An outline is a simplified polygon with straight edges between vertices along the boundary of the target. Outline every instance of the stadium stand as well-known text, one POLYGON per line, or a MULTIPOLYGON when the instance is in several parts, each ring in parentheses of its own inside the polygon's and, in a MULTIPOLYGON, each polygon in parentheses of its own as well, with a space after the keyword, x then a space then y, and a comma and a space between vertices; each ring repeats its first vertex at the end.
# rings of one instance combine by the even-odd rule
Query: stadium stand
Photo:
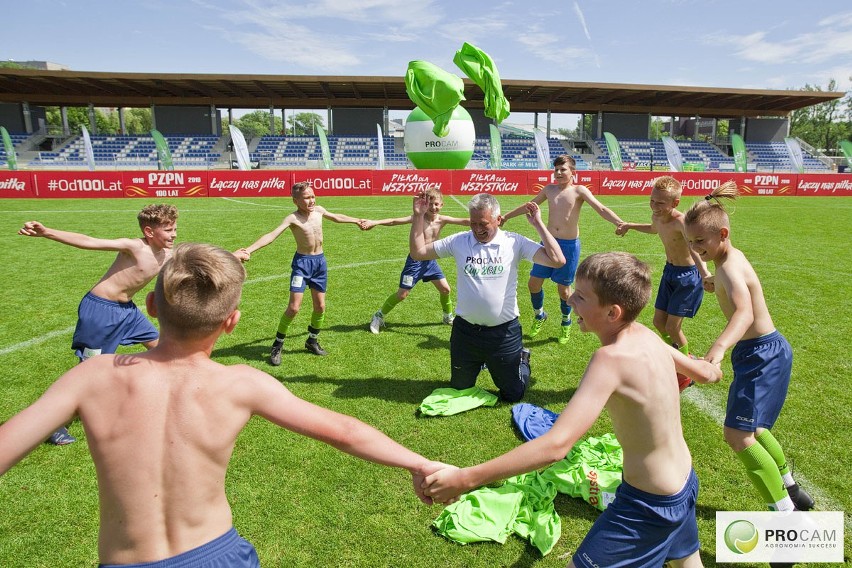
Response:
MULTIPOLYGON (((96 166, 122 168, 156 168, 158 160, 155 143, 152 137, 144 135, 91 135, 92 149, 96 166)), ((208 167, 219 161, 222 153, 213 150, 220 138, 213 135, 171 135, 166 138, 175 167, 201 168, 208 167)), ((42 167, 87 167, 85 144, 82 135, 71 139, 55 151, 41 152, 30 164, 42 167)))

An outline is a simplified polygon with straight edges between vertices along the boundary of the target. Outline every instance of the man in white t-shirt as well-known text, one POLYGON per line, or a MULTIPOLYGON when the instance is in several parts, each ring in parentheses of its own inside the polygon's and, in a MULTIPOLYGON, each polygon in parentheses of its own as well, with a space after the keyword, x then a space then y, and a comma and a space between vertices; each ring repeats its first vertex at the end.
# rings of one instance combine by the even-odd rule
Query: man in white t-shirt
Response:
POLYGON ((427 245, 423 236, 424 217, 429 205, 422 195, 415 198, 410 236, 410 255, 415 260, 428 260, 453 256, 457 267, 457 309, 450 340, 451 358, 451 386, 459 390, 473 386, 484 363, 487 367, 502 399, 514 403, 523 397, 530 378, 529 351, 523 348, 517 296, 518 263, 522 259, 558 269, 566 261, 556 241, 543 224, 537 203, 527 202, 527 218, 538 233, 543 244, 537 243, 521 235, 500 229, 501 216, 499 202, 490 194, 478 194, 468 204, 471 231, 454 234, 427 245))

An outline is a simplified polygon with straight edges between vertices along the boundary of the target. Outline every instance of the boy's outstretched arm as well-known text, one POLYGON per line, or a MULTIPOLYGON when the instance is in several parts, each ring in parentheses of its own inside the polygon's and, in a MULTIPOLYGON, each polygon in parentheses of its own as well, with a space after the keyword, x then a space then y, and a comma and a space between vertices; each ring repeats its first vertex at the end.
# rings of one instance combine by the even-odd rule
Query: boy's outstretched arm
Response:
POLYGON ((412 223, 412 218, 410 215, 406 217, 382 219, 380 220, 362 220, 359 224, 362 230, 369 230, 376 226, 394 226, 412 223))
MULTIPOLYGON (((716 285, 722 285, 727 292, 730 302, 734 306, 734 310, 725 328, 705 355, 704 359, 712 363, 719 364, 723 359, 726 351, 740 341, 754 322, 754 315, 751 298, 751 293, 744 278, 734 279, 724 276, 716 285)), ((719 277, 719 271, 717 265, 717 277, 719 277)))
POLYGON ((250 259, 250 255, 257 250, 266 246, 272 242, 285 230, 289 227, 292 221, 291 219, 291 215, 288 215, 278 227, 257 239, 254 243, 247 247, 242 248, 234 253, 240 260, 245 261, 250 259))
POLYGON ((606 361, 607 357, 598 351, 592 358, 577 389, 571 399, 550 430, 542 436, 529 441, 502 455, 482 464, 460 469, 446 468, 428 476, 425 481, 425 495, 440 503, 450 503, 461 494, 486 484, 548 466, 566 457, 575 443, 591 426, 598 417, 618 383, 606 361))
POLYGON ((11 418, 0 426, 0 476, 1 476, 53 433, 58 428, 68 423, 77 412, 78 393, 82 391, 86 379, 78 369, 83 368, 85 374, 85 363, 73 368, 55 382, 32 404, 11 418))
MULTIPOLYGON (((500 225, 502 227, 505 222, 510 219, 527 213, 527 203, 524 203, 511 211, 503 215, 500 225)), ((547 199, 545 192, 541 191, 535 195, 531 202, 539 205, 547 199)))
POLYGON ((656 227, 652 224, 645 224, 622 222, 616 226, 615 235, 622 236, 630 230, 634 230, 640 232, 648 234, 657 234, 656 227))
POLYGON ((608 221, 617 227, 620 225, 624 224, 624 221, 610 209, 602 204, 591 192, 586 186, 578 186, 578 192, 587 203, 604 219, 608 221))
POLYGON ((343 214, 339 214, 333 213, 321 207, 317 207, 322 215, 324 217, 336 223, 348 223, 355 224, 360 226, 364 219, 357 219, 343 214))
POLYGON ((38 221, 28 221, 17 233, 21 235, 45 238, 81 249, 91 250, 127 251, 140 244, 140 240, 128 238, 108 239, 96 238, 85 234, 48 228, 38 221))
POLYGON ((276 379, 258 370, 243 367, 250 375, 250 381, 246 381, 249 394, 251 411, 284 428, 326 443, 346 453, 379 464, 407 469, 411 474, 415 492, 424 503, 431 504, 432 500, 423 494, 422 484, 426 476, 447 466, 443 463, 431 461, 401 445, 377 429, 353 417, 335 412, 308 402, 294 395, 276 379))
POLYGON ((439 219, 442 223, 447 224, 457 225, 469 227, 470 225, 470 218, 460 218, 441 215, 439 219))
POLYGON ((711 363, 702 359, 695 359, 684 354, 673 347, 668 346, 676 367, 676 371, 702 384, 715 383, 719 382, 722 377, 721 367, 717 364, 711 363))

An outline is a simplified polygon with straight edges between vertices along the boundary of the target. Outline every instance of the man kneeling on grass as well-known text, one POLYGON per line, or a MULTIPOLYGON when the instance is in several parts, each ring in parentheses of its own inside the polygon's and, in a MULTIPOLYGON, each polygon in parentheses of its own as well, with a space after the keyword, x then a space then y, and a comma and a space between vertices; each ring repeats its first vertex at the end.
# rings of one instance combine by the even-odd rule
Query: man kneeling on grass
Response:
POLYGON ((237 308, 246 272, 233 254, 209 245, 183 244, 175 248, 172 258, 164 266, 146 302, 149 313, 160 321, 159 345, 144 354, 102 355, 85 361, 60 377, 38 400, 0 426, 0 476, 63 424, 78 414, 84 426, 97 473, 100 501, 99 561, 104 565, 154 563, 160 568, 168 566, 259 566, 258 557, 252 545, 238 535, 232 525, 232 514, 224 488, 226 472, 238 434, 254 414, 366 460, 410 470, 416 493, 424 503, 432 502, 421 491, 422 478, 442 466, 411 451, 361 421, 302 401, 272 376, 246 365, 224 366, 209 359, 219 335, 231 332, 241 317, 237 308))

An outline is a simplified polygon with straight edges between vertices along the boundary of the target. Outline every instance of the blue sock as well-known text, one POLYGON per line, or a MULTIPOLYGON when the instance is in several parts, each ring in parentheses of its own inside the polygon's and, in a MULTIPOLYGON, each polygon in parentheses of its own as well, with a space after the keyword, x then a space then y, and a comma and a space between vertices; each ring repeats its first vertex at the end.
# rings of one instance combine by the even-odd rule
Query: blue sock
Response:
POLYGON ((535 310, 541 310, 543 307, 544 297, 544 293, 543 289, 535 293, 530 293, 531 300, 532 306, 535 310))
POLYGON ((571 319, 570 315, 571 311, 571 306, 564 300, 560 300, 560 305, 562 316, 562 325, 571 325, 571 319))

